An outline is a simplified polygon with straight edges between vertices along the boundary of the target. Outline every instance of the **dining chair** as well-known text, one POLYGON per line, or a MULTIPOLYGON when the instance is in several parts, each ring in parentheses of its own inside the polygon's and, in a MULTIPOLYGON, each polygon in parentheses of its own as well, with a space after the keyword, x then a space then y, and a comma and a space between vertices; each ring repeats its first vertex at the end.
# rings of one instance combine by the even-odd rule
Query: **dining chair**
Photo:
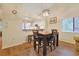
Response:
POLYGON ((49 46, 52 52, 53 48, 52 50, 53 47, 55 51, 55 38, 52 33, 48 35, 50 36, 47 37, 48 48, 49 46))
POLYGON ((39 54, 39 50, 41 46, 41 40, 42 38, 38 32, 40 32, 38 30, 34 30, 33 32, 34 44, 34 49, 35 51, 37 46, 38 48, 38 52, 39 54))
POLYGON ((33 35, 28 35, 28 43, 30 43, 34 40, 32 40, 33 35))
POLYGON ((33 34, 34 44, 34 50, 36 50, 36 44, 37 46, 36 41, 38 41, 38 31, 37 30, 33 30, 33 34))
POLYGON ((55 40, 55 46, 58 46, 59 40, 59 34, 57 30, 58 29, 52 29, 52 35, 54 36, 55 40))

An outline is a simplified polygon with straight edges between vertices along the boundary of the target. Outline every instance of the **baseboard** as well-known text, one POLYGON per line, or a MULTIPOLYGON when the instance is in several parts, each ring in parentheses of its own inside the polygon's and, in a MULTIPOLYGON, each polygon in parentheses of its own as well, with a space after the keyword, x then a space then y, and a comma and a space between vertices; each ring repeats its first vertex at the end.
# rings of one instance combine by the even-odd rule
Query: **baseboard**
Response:
POLYGON ((60 42, 64 42, 65 43, 74 45, 76 43, 71 43, 67 41, 61 40, 60 41, 60 42))

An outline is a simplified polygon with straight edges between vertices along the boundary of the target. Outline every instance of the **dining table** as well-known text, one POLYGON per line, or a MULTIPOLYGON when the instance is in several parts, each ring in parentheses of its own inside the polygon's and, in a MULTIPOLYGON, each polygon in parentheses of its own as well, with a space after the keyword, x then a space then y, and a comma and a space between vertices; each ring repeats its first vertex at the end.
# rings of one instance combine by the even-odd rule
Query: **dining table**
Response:
MULTIPOLYGON (((46 56, 47 54, 47 37, 52 33, 48 31, 40 31, 42 32, 38 32, 43 35, 43 56, 46 56)), ((58 33, 55 35, 55 45, 58 46, 59 44, 58 33)))
MULTIPOLYGON (((40 35, 39 36, 42 36, 43 39, 42 41, 43 42, 43 56, 47 56, 47 46, 49 46, 47 45, 48 44, 47 39, 50 36, 51 32, 48 31, 39 31, 39 33, 40 35)), ((55 35, 55 45, 58 46, 58 43, 59 43, 59 39, 58 39, 58 33, 55 35)), ((36 46, 36 43, 34 44, 36 46)), ((36 42, 36 41, 35 42, 36 42)), ((36 49, 36 48, 35 48, 36 49)))
POLYGON ((47 38, 51 33, 47 31, 43 31, 38 33, 42 34, 43 38, 42 42, 43 40, 43 56, 46 56, 47 54, 47 38))

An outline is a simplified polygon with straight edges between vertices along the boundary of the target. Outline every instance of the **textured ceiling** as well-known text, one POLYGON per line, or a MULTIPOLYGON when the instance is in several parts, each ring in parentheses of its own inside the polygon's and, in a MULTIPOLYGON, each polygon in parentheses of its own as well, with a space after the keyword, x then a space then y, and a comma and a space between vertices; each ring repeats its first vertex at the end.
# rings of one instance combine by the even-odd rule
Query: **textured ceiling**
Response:
POLYGON ((36 16, 34 17, 39 17, 40 13, 43 13, 41 12, 45 9, 48 9, 55 4, 47 3, 32 3, 30 4, 23 4, 24 10, 28 13, 32 15, 33 17, 36 16))
POLYGON ((5 3, 7 4, 0 4, 0 8, 2 5, 4 7, 4 11, 3 9, 4 14, 6 14, 6 15, 10 13, 12 13, 10 12, 14 9, 17 9, 18 13, 18 16, 22 18, 22 19, 28 17, 30 18, 31 16, 33 20, 42 18, 41 15, 41 14, 44 9, 48 9, 51 10, 52 16, 61 16, 70 14, 70 16, 72 12, 74 15, 75 11, 78 11, 79 9, 79 4, 75 3, 76 4, 70 3, 71 4, 65 3, 59 3, 61 4, 57 3, 24 3, 20 4, 22 3, 12 4, 13 3, 9 4, 5 3), (74 14, 73 12, 74 10, 74 14))

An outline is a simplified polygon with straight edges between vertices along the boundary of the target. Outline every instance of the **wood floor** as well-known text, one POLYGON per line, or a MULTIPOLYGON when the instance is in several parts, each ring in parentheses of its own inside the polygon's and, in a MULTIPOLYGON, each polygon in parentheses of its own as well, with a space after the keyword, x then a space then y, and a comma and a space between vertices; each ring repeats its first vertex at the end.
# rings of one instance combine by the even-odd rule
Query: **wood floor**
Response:
MULTIPOLYGON (((3 56, 42 56, 42 48, 40 49, 40 53, 38 55, 37 51, 34 51, 32 44, 28 43, 25 43, 14 47, 8 48, 1 50, 0 51, 0 55, 3 56)), ((63 42, 60 42, 58 47, 56 47, 56 49, 51 52, 49 48, 48 51, 47 57, 48 56, 78 56, 79 55, 79 51, 77 51, 75 50, 75 46, 71 44, 63 42)))
POLYGON ((2 37, 0 35, 0 50, 2 47, 2 37))
MULTIPOLYGON (((71 44, 63 42, 60 42, 59 47, 58 47, 54 50, 51 52, 49 48, 48 53, 47 57, 48 56, 79 56, 79 51, 76 51, 75 46, 71 44)), ((36 50, 35 52, 33 48, 30 48, 26 50, 20 54, 18 55, 23 56, 42 56, 42 49, 40 49, 40 53, 38 54, 36 50)))

